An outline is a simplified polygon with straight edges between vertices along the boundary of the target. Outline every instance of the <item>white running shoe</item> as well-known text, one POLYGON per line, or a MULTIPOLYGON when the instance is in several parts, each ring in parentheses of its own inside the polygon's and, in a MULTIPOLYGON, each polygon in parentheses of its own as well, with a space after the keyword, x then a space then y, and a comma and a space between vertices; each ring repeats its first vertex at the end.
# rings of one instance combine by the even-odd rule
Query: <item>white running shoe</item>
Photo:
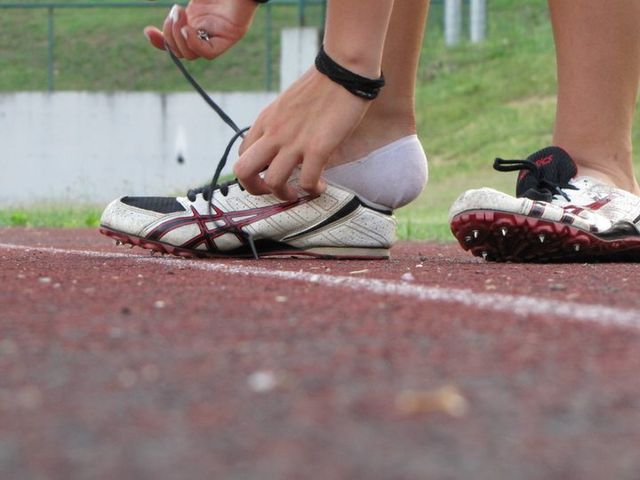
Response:
POLYGON ((154 251, 189 257, 306 256, 328 258, 389 259, 389 250, 395 239, 396 221, 391 212, 366 204, 353 194, 329 183, 326 191, 318 196, 311 196, 299 189, 300 198, 295 201, 282 201, 272 195, 254 196, 248 193, 235 181, 226 184, 192 190, 184 197, 124 197, 115 200, 107 206, 102 216, 100 231, 120 243, 139 246, 154 251))
POLYGON ((509 160, 495 159, 494 168, 500 171, 521 171, 517 182, 516 197, 488 188, 470 190, 462 194, 451 207, 449 217, 452 231, 462 247, 477 256, 496 261, 590 261, 599 260, 640 261, 640 197, 592 178, 583 176, 576 177, 577 169, 569 154, 558 147, 548 147, 531 155, 525 160, 509 160))

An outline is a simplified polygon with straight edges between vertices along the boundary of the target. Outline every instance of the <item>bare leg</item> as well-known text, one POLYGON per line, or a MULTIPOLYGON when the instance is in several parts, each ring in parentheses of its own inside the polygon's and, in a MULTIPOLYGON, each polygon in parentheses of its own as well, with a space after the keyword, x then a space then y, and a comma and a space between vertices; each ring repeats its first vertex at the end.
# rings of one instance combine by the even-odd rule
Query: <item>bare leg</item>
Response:
POLYGON ((430 0, 396 0, 394 5, 385 43, 382 65, 382 69, 387 82, 380 95, 372 104, 363 120, 348 140, 343 143, 332 156, 328 166, 334 166, 358 159, 370 152, 404 136, 416 133, 415 108, 415 88, 418 65, 430 0))
POLYGON ((554 143, 568 151, 578 165, 579 173, 600 179, 636 194, 640 194, 640 188, 633 174, 631 131, 638 89, 640 82, 640 2, 633 0, 602 1, 598 0, 569 1, 563 0, 549 0, 557 54, 558 82, 558 99, 554 143))

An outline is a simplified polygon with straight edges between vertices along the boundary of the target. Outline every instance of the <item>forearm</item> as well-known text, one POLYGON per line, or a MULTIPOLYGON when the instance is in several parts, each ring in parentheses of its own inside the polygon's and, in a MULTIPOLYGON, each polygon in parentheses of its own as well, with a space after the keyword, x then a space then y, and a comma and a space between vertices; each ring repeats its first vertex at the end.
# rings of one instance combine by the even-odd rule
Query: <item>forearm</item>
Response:
POLYGON ((324 44, 326 52, 338 63, 352 71, 366 77, 374 78, 380 76, 383 49, 394 0, 329 0, 328 5, 324 44))

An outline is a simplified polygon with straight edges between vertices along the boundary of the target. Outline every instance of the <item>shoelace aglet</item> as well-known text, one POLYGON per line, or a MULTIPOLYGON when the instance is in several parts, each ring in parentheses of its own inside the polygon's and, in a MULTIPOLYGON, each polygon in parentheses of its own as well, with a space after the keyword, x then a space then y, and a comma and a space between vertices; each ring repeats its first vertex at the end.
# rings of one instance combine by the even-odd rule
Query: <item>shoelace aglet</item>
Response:
POLYGON ((254 242, 253 237, 251 234, 247 234, 247 240, 249 244, 253 254, 255 260, 259 260, 259 256, 254 242))

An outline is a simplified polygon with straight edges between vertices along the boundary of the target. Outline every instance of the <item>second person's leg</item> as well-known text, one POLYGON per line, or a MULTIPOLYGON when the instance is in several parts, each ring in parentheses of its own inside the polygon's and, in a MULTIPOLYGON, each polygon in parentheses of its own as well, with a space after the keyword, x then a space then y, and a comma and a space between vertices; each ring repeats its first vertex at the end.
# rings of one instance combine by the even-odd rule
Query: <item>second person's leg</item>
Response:
POLYGON ((598 0, 584 0, 580 2, 561 0, 549 0, 556 46, 558 74, 558 99, 554 143, 568 151, 578 165, 578 174, 591 176, 639 195, 640 191, 633 173, 631 135, 632 124, 640 78, 640 2, 629 0, 606 1, 598 0))

